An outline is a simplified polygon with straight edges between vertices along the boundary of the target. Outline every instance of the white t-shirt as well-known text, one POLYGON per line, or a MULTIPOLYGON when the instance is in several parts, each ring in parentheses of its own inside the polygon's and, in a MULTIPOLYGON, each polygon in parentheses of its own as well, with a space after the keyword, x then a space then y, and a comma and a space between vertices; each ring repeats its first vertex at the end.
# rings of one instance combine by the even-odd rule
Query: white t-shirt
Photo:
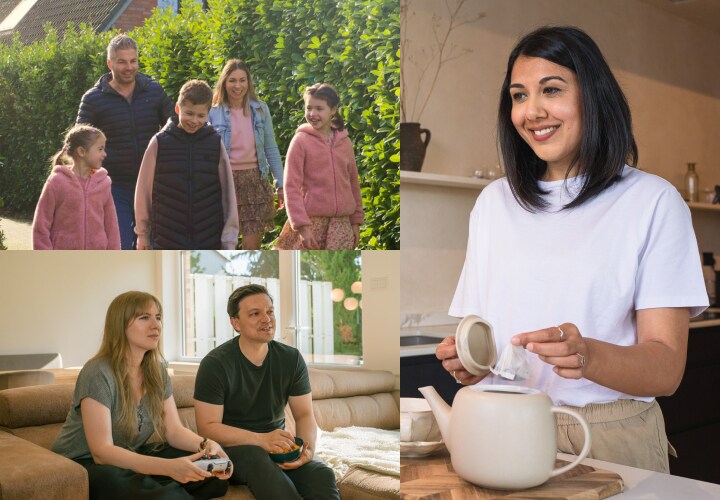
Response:
MULTIPOLYGON (((482 191, 471 214, 466 260, 449 312, 451 316, 479 315, 493 326, 498 354, 508 344, 511 336, 568 322, 575 323, 583 336, 625 346, 637 344, 636 309, 665 307, 690 307, 692 316, 700 314, 709 303, 704 284, 697 245, 688 208, 674 186, 658 177, 625 165, 621 180, 575 209, 559 210, 580 191, 580 178, 541 183, 552 211, 532 214, 523 209, 513 197, 506 177, 493 182, 482 191)), ((536 355, 526 351, 531 367, 531 377, 526 381, 512 382, 489 375, 482 383, 523 385, 539 389, 548 394, 556 405, 584 406, 589 403, 603 403, 625 398, 649 401, 653 399, 630 396, 583 379, 565 379, 555 374, 550 364, 540 361, 536 355)))

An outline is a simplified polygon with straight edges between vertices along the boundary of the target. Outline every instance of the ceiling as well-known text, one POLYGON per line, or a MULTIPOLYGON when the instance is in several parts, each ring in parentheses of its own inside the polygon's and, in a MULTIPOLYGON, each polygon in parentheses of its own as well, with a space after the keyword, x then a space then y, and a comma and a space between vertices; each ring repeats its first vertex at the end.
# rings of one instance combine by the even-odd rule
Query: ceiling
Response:
POLYGON ((716 0, 642 0, 646 3, 653 5, 660 9, 720 34, 720 1, 716 0))

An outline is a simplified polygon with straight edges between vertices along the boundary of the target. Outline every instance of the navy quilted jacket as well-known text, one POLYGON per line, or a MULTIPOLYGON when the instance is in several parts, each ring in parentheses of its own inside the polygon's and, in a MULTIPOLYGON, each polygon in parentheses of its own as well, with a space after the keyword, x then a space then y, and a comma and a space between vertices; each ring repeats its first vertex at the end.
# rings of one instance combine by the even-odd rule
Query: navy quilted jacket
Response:
POLYGON ((107 137, 106 146, 107 156, 103 164, 114 184, 134 191, 142 158, 150 140, 174 113, 174 104, 157 81, 144 74, 138 73, 131 104, 108 84, 112 73, 107 73, 100 78, 96 84, 83 95, 76 122, 89 124, 102 130, 107 137))

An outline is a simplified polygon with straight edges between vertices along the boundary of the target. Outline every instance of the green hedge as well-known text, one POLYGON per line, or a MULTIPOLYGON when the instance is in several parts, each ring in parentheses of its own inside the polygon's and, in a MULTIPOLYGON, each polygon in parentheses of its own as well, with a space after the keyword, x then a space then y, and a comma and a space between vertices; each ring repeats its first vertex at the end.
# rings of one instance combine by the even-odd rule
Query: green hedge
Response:
MULTIPOLYGON (((400 240, 399 203, 399 2, 392 0, 211 0, 206 12, 194 1, 184 2, 181 15, 158 11, 142 26, 129 33, 139 43, 141 70, 159 80, 170 96, 175 98, 182 84, 190 78, 203 78, 213 86, 226 59, 236 57, 245 60, 251 68, 259 97, 269 104, 278 142, 283 157, 297 126, 303 122, 302 91, 311 83, 325 81, 333 84, 341 95, 343 115, 356 150, 367 220, 361 234, 361 249, 399 249, 400 240)), ((74 122, 80 97, 106 70, 104 49, 114 33, 95 34, 85 26, 67 30, 62 41, 50 29, 45 41, 24 47, 18 40, 8 46, 0 46, 0 94, 6 96, 6 105, 0 109, 0 158, 6 157, 6 166, 0 170, 0 194, 12 210, 33 210, 48 171, 47 158, 60 147, 62 131, 74 122)), ((285 212, 279 212, 276 221, 278 228, 285 222, 285 212)), ((265 236, 266 246, 277 236, 278 230, 265 236)))

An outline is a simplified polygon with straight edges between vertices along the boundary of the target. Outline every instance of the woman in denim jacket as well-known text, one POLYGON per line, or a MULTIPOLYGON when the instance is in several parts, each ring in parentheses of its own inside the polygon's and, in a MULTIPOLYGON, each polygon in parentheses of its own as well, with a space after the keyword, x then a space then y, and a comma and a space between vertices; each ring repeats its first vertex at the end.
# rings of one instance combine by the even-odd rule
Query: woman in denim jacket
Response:
POLYGON ((257 98, 250 73, 245 63, 237 59, 231 59, 225 65, 214 90, 213 101, 208 120, 220 135, 229 155, 237 199, 242 249, 259 250, 265 232, 274 228, 275 195, 267 173, 271 172, 277 189, 279 208, 283 208, 283 166, 275 138, 268 106, 257 98))

